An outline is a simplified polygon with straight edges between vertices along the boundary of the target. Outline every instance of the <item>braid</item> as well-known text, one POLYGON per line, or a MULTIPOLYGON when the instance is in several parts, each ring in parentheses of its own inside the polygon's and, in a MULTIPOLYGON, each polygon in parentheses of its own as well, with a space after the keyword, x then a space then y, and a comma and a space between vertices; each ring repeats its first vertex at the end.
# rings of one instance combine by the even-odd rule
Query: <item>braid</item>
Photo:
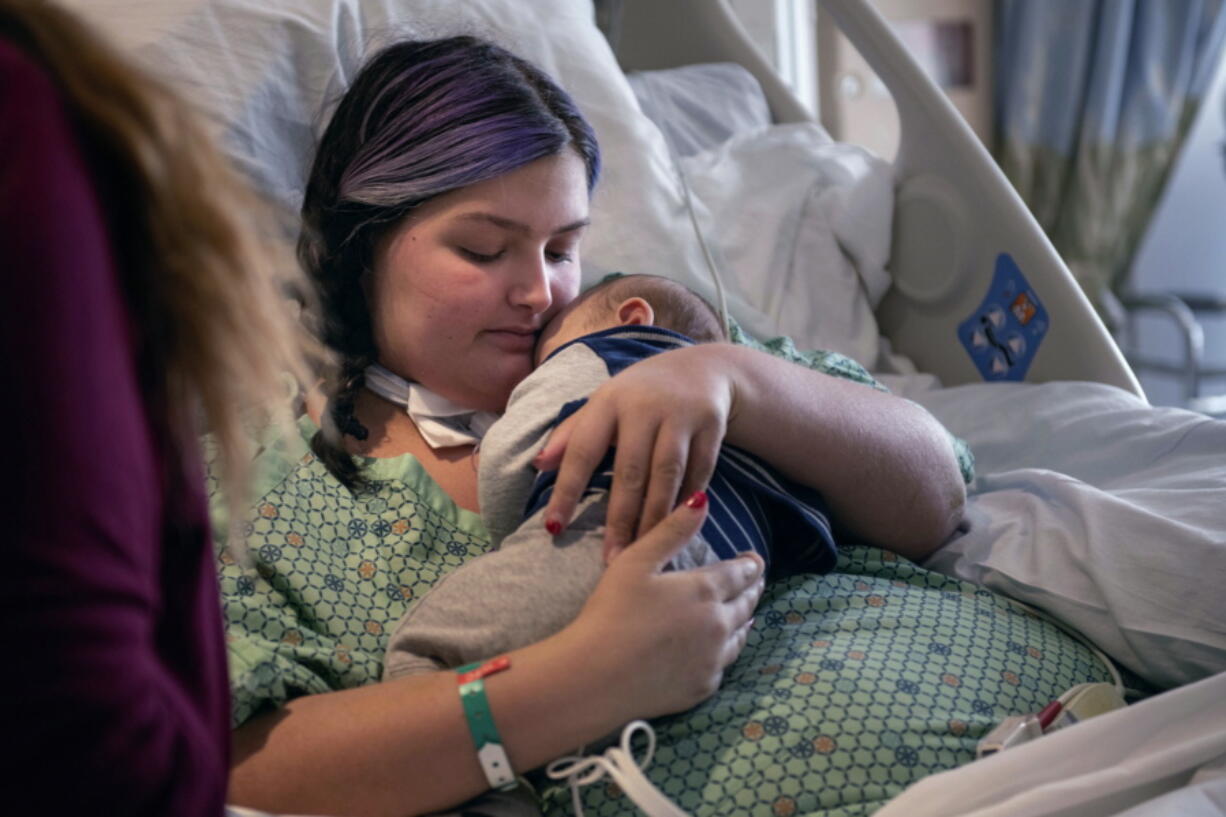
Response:
POLYGON ((336 255, 330 255, 325 244, 314 230, 304 229, 299 245, 300 259, 317 282, 325 314, 322 326, 325 343, 337 353, 340 360, 335 381, 331 383, 320 431, 311 440, 311 449, 334 477, 349 489, 355 490, 365 485, 360 463, 348 451, 344 443, 346 435, 362 441, 368 438, 368 431, 355 416, 355 399, 364 385, 364 371, 376 358, 372 326, 360 275, 351 271, 367 268, 370 262, 360 246, 347 248, 336 255))
POLYGON ((342 368, 339 388, 330 402, 331 416, 341 434, 351 436, 361 441, 367 440, 368 431, 355 416, 354 403, 357 393, 364 387, 364 370, 374 361, 367 358, 348 358, 342 368))
POLYGON ((357 419, 354 409, 355 397, 364 386, 364 370, 371 360, 365 357, 346 357, 341 364, 336 390, 329 396, 323 415, 323 427, 311 439, 311 450, 315 455, 338 481, 351 490, 358 490, 366 485, 360 464, 348 451, 344 443, 344 436, 351 436, 359 440, 366 440, 369 432, 357 419))

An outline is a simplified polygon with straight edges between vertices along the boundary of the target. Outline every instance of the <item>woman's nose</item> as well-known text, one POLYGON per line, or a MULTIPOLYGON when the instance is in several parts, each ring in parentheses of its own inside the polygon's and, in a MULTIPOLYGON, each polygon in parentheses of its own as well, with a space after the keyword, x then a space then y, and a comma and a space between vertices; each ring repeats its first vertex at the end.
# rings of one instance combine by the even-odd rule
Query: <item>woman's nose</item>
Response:
POLYGON ((552 280, 549 266, 542 252, 525 260, 522 266, 516 273, 516 278, 510 294, 513 305, 529 307, 534 314, 545 312, 552 305, 552 280))

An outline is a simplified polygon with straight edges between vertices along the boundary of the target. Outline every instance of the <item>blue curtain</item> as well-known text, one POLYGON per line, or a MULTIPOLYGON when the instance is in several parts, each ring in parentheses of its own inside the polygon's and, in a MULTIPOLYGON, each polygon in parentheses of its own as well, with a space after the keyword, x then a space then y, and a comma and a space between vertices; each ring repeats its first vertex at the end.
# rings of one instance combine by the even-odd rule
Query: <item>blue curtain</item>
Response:
POLYGON ((1221 56, 1226 30, 1223 0, 996 0, 996 150, 998 160, 1093 302, 1111 318, 1112 293, 1127 285, 1123 278, 1182 139, 1221 56))

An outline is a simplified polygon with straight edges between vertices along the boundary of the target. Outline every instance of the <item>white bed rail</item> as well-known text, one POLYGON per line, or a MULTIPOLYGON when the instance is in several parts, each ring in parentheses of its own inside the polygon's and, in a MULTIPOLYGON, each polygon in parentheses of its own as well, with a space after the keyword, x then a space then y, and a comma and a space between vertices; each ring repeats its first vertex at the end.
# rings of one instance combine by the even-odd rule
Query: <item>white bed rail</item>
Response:
MULTIPOLYGON (((865 0, 820 0, 822 7, 883 81, 895 101, 900 121, 900 149, 895 164, 897 193, 891 266, 894 284, 877 312, 881 332, 922 370, 936 374, 947 386, 984 379, 957 337, 958 326, 974 314, 988 292, 1001 253, 1010 255, 1047 311, 1049 327, 1025 376, 1028 381, 1089 380, 1107 383, 1143 396, 1142 388, 1115 343, 1058 254, 983 145, 931 78, 927 76, 877 11, 865 0)), ((812 118, 769 65, 724 0, 623 0, 615 50, 624 70, 647 70, 711 61, 738 61, 761 82, 776 122, 801 121, 812 118)))
POLYGON ((762 87, 775 122, 799 122, 812 120, 812 116, 773 69, 768 60, 754 44, 726 0, 622 0, 618 5, 620 12, 612 44, 623 70, 654 70, 708 62, 738 62, 752 73, 762 87))

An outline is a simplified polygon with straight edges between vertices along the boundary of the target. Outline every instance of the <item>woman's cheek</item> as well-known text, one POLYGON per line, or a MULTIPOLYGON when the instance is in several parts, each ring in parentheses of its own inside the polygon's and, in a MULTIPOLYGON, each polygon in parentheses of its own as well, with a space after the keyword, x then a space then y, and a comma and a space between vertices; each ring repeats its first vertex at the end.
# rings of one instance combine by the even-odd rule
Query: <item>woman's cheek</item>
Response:
POLYGON ((568 305, 577 298, 580 288, 580 278, 578 258, 576 257, 572 262, 567 264, 567 269, 557 275, 554 280, 553 291, 554 308, 559 309, 568 305))

